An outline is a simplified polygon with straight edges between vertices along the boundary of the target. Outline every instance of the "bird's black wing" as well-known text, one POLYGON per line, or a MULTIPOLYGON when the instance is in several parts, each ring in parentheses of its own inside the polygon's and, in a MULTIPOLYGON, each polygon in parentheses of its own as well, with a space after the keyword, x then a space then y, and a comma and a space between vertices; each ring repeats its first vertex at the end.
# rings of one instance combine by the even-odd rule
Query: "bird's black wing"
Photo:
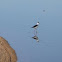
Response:
POLYGON ((34 25, 32 28, 36 27, 37 26, 39 25, 34 25))

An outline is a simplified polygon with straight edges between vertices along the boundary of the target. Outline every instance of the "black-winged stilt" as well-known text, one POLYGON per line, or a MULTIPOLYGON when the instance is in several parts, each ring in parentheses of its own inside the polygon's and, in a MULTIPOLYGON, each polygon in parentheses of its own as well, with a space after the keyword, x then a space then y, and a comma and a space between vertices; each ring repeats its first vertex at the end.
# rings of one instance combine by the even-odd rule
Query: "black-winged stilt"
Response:
POLYGON ((36 22, 38 23, 31 28, 37 29, 39 24, 39 22, 36 22))

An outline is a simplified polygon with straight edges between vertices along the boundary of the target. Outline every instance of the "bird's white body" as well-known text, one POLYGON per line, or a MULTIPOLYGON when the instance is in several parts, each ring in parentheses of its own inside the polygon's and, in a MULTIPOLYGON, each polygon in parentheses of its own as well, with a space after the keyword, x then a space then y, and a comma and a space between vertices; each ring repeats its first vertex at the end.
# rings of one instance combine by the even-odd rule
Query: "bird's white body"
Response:
POLYGON ((39 25, 39 22, 37 22, 37 25, 39 25))

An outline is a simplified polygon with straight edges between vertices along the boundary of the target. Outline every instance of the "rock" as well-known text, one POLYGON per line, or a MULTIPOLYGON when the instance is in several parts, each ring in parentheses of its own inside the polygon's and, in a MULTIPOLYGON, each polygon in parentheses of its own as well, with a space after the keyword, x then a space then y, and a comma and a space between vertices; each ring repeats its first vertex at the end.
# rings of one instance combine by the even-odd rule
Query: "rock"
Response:
POLYGON ((17 62, 17 57, 15 51, 9 44, 3 37, 0 37, 0 62, 17 62))

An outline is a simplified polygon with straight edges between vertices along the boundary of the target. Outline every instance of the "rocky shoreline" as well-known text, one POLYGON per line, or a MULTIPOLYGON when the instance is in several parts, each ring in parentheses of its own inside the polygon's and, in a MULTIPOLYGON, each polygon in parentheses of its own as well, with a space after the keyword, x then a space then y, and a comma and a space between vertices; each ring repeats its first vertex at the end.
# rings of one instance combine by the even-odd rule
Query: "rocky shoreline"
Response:
POLYGON ((17 57, 15 51, 9 44, 7 41, 8 40, 6 40, 2 37, 0 37, 0 62, 17 62, 17 57))

